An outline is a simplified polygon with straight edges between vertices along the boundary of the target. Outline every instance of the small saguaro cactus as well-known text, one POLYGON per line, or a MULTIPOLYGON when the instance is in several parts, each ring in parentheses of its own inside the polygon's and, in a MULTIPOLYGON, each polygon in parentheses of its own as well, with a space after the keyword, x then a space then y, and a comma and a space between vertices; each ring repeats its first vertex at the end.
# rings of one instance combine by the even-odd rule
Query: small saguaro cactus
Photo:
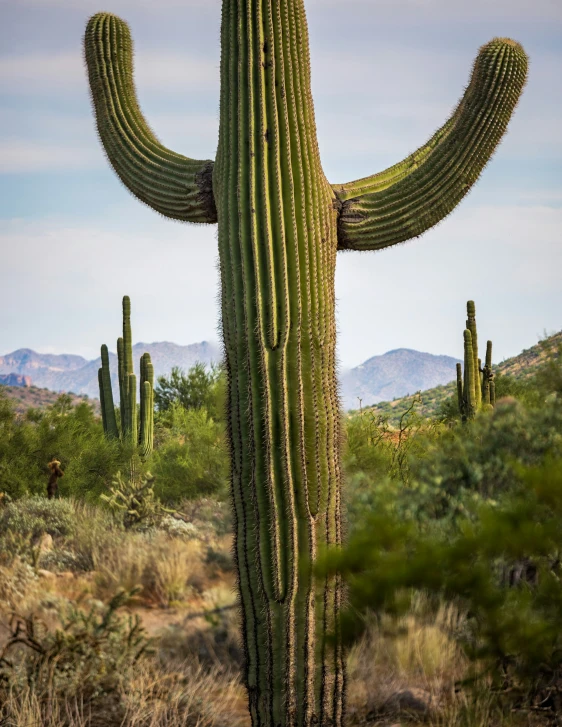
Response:
POLYGON ((98 372, 103 428, 108 438, 116 438, 120 437, 122 441, 139 447, 141 456, 146 459, 151 453, 153 448, 153 424, 154 402, 153 390, 154 382, 154 370, 148 353, 142 354, 140 362, 140 428, 137 419, 136 378, 133 367, 132 338, 130 317, 131 307, 129 296, 123 296, 123 336, 117 340, 118 376, 120 399, 121 427, 119 434, 115 413, 107 346, 103 344, 101 348, 101 357, 102 365, 98 372))
POLYGON ((467 301, 467 320, 464 332, 464 374, 460 363, 456 364, 457 384, 457 393, 459 409, 463 422, 473 419, 479 410, 495 405, 495 392, 494 377, 492 365, 492 342, 487 340, 486 356, 484 369, 481 365, 481 360, 478 356, 478 343, 474 301, 467 301))
POLYGON ((344 703, 344 656, 339 635, 338 616, 343 596, 340 577, 315 581, 313 567, 320 548, 342 543, 340 441, 340 417, 336 375, 335 270, 337 250, 374 250, 392 246, 422 234, 450 213, 474 184, 505 132, 527 77, 527 56, 514 40, 497 37, 480 49, 466 93, 450 118, 419 150, 386 171, 353 182, 331 185, 323 173, 318 146, 311 89, 308 37, 304 0, 222 0, 219 137, 216 160, 195 160, 166 149, 156 138, 141 113, 133 86, 132 41, 127 24, 110 13, 98 13, 87 22, 85 52, 98 132, 110 163, 122 181, 135 196, 163 215, 186 222, 217 223, 221 283, 221 317, 228 385, 227 399, 236 557, 245 658, 245 678, 253 727, 342 726, 344 703))

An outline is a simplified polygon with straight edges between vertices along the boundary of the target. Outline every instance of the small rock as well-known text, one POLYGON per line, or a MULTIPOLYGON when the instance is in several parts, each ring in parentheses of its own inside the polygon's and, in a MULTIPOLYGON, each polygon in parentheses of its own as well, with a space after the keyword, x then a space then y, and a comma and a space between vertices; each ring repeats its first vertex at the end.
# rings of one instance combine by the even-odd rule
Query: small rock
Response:
POLYGON ((420 688, 413 688, 400 691, 392 695, 387 701, 384 708, 388 710, 408 713, 425 714, 429 712, 432 705, 432 696, 430 692, 420 688))
POLYGON ((52 580, 52 579, 56 579, 56 574, 50 571, 43 569, 38 569, 37 573, 39 577, 52 580))

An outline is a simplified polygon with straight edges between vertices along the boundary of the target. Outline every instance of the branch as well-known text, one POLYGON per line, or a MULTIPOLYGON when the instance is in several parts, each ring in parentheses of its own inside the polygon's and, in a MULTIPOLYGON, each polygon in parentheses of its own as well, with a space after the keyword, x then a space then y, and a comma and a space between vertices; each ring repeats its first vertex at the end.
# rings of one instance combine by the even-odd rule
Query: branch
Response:
POLYGON ((390 246, 420 235, 446 217, 469 191, 488 162, 506 130, 526 81, 528 60, 522 46, 510 39, 497 38, 481 48, 475 62, 469 86, 452 116, 426 144, 400 163, 376 175, 346 184, 333 186, 340 208, 338 236, 338 249, 371 250, 390 246))
POLYGON ((212 189, 212 176, 213 162, 193 160, 168 150, 157 139, 144 119, 138 104, 133 81, 132 40, 127 23, 110 13, 98 13, 89 20, 86 28, 84 46, 91 93, 100 139, 110 162, 120 179, 135 196, 155 210, 168 217, 188 222, 211 223, 218 221, 212 189))

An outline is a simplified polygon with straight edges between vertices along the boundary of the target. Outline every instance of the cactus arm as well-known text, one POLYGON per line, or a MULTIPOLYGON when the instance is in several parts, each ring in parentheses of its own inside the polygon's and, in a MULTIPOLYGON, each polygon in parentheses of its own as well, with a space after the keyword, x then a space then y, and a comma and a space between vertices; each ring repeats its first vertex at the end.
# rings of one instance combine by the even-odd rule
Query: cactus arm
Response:
POLYGON ((464 395, 465 415, 467 419, 473 419, 476 413, 477 408, 476 395, 476 375, 471 332, 468 328, 464 332, 464 348, 465 370, 465 390, 464 395))
POLYGON ((119 437, 115 413, 111 381, 109 362, 109 355, 107 347, 104 343, 101 347, 101 359, 102 365, 100 370, 101 374, 101 379, 100 393, 103 393, 102 405, 104 410, 104 429, 108 437, 116 439, 119 437))
POLYGON ((118 337, 117 342, 118 370, 119 393, 120 401, 121 434, 123 437, 126 429, 126 400, 125 373, 125 366, 124 341, 122 337, 118 337))
POLYGON ((153 368, 151 363, 150 354, 145 353, 141 356, 140 365, 141 376, 140 385, 140 412, 139 443, 142 457, 145 459, 151 454, 153 447, 153 394, 152 390, 153 378, 153 368))
POLYGON ((492 341, 487 341, 485 364, 483 371, 482 398, 485 405, 492 405, 492 385, 493 381, 492 358, 492 341))
POLYGON ((217 220, 215 203, 212 191, 212 161, 190 159, 167 149, 159 142, 147 124, 139 108, 133 81, 132 40, 127 24, 112 14, 99 12, 89 20, 85 33, 84 48, 92 99, 99 135, 110 163, 123 183, 137 198, 165 216, 184 221, 214 224, 217 220))
POLYGON ((460 363, 456 363, 457 392, 459 411, 460 415, 464 418, 464 397, 463 388, 462 367, 460 363))
POLYGON ((467 301, 467 316, 466 327, 471 333, 472 348, 474 361, 475 377, 475 405, 478 410, 481 404, 481 386, 479 385, 480 379, 480 360, 478 356, 478 344, 477 329, 475 313, 475 305, 474 301, 467 301))
POLYGON ((338 249, 371 250, 390 246, 420 235, 438 223, 450 213, 475 183, 502 138, 525 84, 527 73, 527 56, 519 44, 510 39, 496 38, 481 48, 474 64, 471 80, 464 95, 450 119, 433 136, 428 142, 400 163, 376 175, 345 184, 332 185, 339 211, 338 234, 338 249))
POLYGON ((102 370, 100 367, 98 370, 98 380, 100 396, 100 404, 102 420, 102 424, 104 433, 107 434, 107 425, 105 405, 104 388, 103 383, 102 370))

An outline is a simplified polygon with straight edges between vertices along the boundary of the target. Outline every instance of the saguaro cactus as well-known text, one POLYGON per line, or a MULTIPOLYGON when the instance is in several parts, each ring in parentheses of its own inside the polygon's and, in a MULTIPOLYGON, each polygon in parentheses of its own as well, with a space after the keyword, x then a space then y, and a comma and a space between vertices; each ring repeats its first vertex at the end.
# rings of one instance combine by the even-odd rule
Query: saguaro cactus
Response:
POLYGON ((484 369, 481 365, 481 360, 478 356, 477 332, 475 306, 474 301, 467 301, 467 315, 466 328, 464 332, 464 377, 460 362, 456 365, 457 379, 457 392, 459 409, 463 422, 473 419, 479 409, 495 405, 495 388, 492 364, 492 342, 487 340, 486 356, 484 369))
POLYGON ((216 161, 190 159, 168 150, 154 136, 139 110, 132 79, 132 42, 127 24, 106 12, 92 17, 86 29, 85 51, 98 131, 111 165, 131 192, 163 215, 190 222, 218 223, 224 347, 229 382, 228 405, 236 552, 245 654, 245 676, 253 725, 342 725, 345 666, 336 621, 342 597, 341 584, 335 577, 315 585, 311 570, 320 545, 341 543, 340 429, 336 378, 334 277, 337 250, 371 250, 387 247, 418 236, 445 217, 470 189, 503 135, 526 79, 527 59, 520 45, 509 39, 494 39, 480 50, 467 91, 450 119, 428 142, 402 162, 381 173, 352 183, 330 185, 324 176, 319 155, 311 92, 308 39, 303 0, 222 0, 220 128, 216 161))
POLYGON ((153 450, 153 417, 154 407, 153 398, 154 370, 148 352, 142 355, 140 363, 140 428, 137 421, 136 379, 133 367, 132 338, 130 315, 131 307, 129 296, 123 296, 123 336, 117 340, 118 374, 120 397, 121 431, 119 435, 116 419, 112 392, 108 350, 104 343, 101 348, 102 367, 98 370, 103 427, 107 436, 111 438, 120 437, 122 441, 134 445, 139 445, 141 454, 145 459, 153 450))

